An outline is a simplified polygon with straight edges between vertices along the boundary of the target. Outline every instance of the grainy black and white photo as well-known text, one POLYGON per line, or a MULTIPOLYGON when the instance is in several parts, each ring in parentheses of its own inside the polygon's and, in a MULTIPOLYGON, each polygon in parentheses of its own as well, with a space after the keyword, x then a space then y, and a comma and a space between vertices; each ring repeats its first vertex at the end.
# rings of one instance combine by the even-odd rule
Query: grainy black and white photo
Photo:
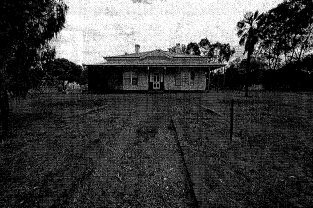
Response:
POLYGON ((313 0, 30 0, 0 0, 0 207, 9 208, 84 208, 88 207, 111 208, 276 208, 308 208, 313 206, 313 0))

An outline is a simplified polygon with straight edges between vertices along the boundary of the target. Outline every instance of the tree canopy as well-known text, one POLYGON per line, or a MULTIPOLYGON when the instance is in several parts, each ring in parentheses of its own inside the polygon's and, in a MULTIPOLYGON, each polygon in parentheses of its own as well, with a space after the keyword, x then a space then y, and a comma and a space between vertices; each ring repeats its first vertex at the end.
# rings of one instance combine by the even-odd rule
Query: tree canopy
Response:
POLYGON ((8 119, 9 105, 7 93, 10 83, 16 83, 15 87, 21 88, 17 91, 27 92, 32 76, 32 70, 36 71, 40 70, 41 50, 64 26, 66 12, 68 8, 62 0, 44 0, 40 1, 36 0, 1 0, 0 3, 0 85, 0 102, 1 112, 3 120, 4 132, 7 132, 8 126, 8 119))
POLYGON ((312 41, 313 29, 313 17, 312 13, 313 9, 313 0, 286 0, 264 14, 260 21, 261 40, 260 45, 260 50, 268 59, 269 68, 276 69, 280 62, 282 61, 288 64, 289 62, 301 60, 307 52, 311 50, 313 45, 312 41))
POLYGON ((199 43, 194 42, 190 42, 187 46, 187 47, 183 44, 179 43, 169 49, 170 52, 187 54, 191 54, 196 55, 208 57, 208 59, 212 61, 221 63, 228 62, 231 56, 235 53, 235 49, 231 47, 229 43, 222 43, 218 42, 212 43, 206 38, 202 38, 199 43))
POLYGON ((187 54, 200 55, 200 49, 198 44, 194 42, 190 42, 187 46, 186 52, 187 54))
POLYGON ((77 81, 75 82, 80 82, 82 71, 82 66, 76 64, 66 59, 62 58, 58 58, 46 65, 45 71, 46 71, 48 76, 53 79, 64 81, 66 80, 70 82, 77 81))
MULTIPOLYGON (((250 69, 257 67, 255 66, 250 66, 250 59, 258 60, 262 60, 263 79, 263 83, 267 89, 284 89, 291 90, 312 88, 312 84, 309 84, 312 79, 312 67, 310 66, 311 54, 313 50, 313 0, 286 0, 266 12, 261 14, 249 12, 244 15, 244 18, 237 23, 237 34, 240 38, 239 43, 244 46, 247 53, 246 68, 247 66, 246 77, 248 80, 252 77, 249 75, 250 69)), ((246 83, 246 91, 248 85, 246 83)), ((250 80, 249 83, 254 82, 250 80)))
POLYGON ((15 55, 13 53, 17 50, 25 48, 30 49, 38 49, 49 40, 53 38, 55 34, 62 29, 65 21, 65 14, 67 10, 67 6, 60 0, 47 0, 43 1, 33 0, 26 1, 20 0, 10 1, 12 0, 2 0, 0 3, 0 23, 1 33, 0 39, 2 47, 2 53, 0 54, 4 56, 3 51, 10 52, 9 55, 15 55))
MULTIPOLYGON (((62 0, 47 0, 43 1, 33 0, 26 1, 20 0, 10 1, 12 0, 2 0, 0 3, 0 41, 1 47, 0 52, 1 74, 1 80, 4 85, 6 85, 8 80, 8 74, 6 69, 8 62, 14 62, 15 67, 9 69, 12 70, 19 71, 9 74, 23 74, 23 77, 27 80, 29 75, 28 70, 32 68, 36 68, 41 59, 41 50, 64 26, 67 7, 62 0)), ((15 79, 14 76, 9 79, 15 79)), ((2 85, 2 89, 6 88, 2 85)))
POLYGON ((248 96, 248 89, 250 66, 251 57, 254 51, 256 43, 258 42, 260 34, 259 27, 259 22, 262 17, 262 13, 261 16, 258 11, 254 12, 247 12, 244 16, 244 18, 237 23, 237 34, 240 39, 239 44, 244 46, 244 52, 247 53, 246 75, 245 92, 245 96, 248 96))

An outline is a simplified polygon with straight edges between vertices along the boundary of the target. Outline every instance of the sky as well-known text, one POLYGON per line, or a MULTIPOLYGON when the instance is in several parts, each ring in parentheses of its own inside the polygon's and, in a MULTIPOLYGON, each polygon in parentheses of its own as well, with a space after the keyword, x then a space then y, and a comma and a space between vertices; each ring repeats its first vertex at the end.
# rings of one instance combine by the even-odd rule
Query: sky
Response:
POLYGON ((51 43, 56 47, 57 54, 57 58, 65 58, 77 64, 86 64, 99 63, 103 62, 103 57, 128 53, 133 53, 135 49, 134 44, 140 44, 140 51, 147 51, 157 49, 166 50, 177 43, 187 44, 190 42, 198 42, 203 38, 207 37, 211 43, 217 41, 230 44, 238 49, 238 43, 239 39, 236 35, 236 23, 241 20, 246 12, 258 10, 262 12, 266 11, 276 6, 284 0, 63 0, 69 7, 66 17, 65 27, 51 43))

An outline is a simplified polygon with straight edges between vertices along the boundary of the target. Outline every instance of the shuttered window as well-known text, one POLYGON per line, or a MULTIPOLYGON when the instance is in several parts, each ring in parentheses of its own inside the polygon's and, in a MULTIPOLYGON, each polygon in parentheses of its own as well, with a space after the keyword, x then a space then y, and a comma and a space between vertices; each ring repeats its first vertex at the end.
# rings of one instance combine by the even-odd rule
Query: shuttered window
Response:
POLYGON ((132 72, 131 75, 131 79, 132 81, 131 80, 132 85, 138 85, 138 74, 136 72, 132 72))
POLYGON ((182 81, 184 85, 189 85, 189 72, 184 72, 182 77, 182 81))
POLYGON ((131 72, 125 72, 124 75, 124 84, 126 85, 130 85, 131 83, 131 72))
POLYGON ((182 76, 181 77, 181 72, 176 72, 175 77, 175 85, 177 86, 181 86, 182 76))

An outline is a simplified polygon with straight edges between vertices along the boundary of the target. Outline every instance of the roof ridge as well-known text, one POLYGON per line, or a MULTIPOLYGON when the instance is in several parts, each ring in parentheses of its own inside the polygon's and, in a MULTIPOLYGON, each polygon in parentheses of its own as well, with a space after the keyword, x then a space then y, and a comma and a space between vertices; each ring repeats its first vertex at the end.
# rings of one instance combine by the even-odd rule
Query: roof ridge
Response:
POLYGON ((156 52, 159 53, 163 54, 167 57, 169 58, 173 58, 173 56, 172 55, 167 53, 168 52, 160 49, 155 49, 157 50, 150 51, 150 52, 145 54, 142 56, 140 56, 140 59, 143 59, 156 52))
POLYGON ((208 58, 203 56, 191 54, 177 53, 164 50, 160 49, 156 49, 154 50, 146 51, 138 53, 133 53, 120 55, 112 56, 107 56, 103 57, 104 59, 107 58, 143 58, 148 56, 148 54, 150 54, 154 52, 161 52, 165 54, 167 56, 173 58, 180 58, 184 57, 197 58, 208 58))
POLYGON ((156 50, 151 50, 153 51, 148 51, 136 53, 125 54, 112 56, 106 56, 103 58, 112 58, 116 57, 120 58, 121 57, 140 57, 141 54, 144 54, 149 53, 154 51, 156 50))

